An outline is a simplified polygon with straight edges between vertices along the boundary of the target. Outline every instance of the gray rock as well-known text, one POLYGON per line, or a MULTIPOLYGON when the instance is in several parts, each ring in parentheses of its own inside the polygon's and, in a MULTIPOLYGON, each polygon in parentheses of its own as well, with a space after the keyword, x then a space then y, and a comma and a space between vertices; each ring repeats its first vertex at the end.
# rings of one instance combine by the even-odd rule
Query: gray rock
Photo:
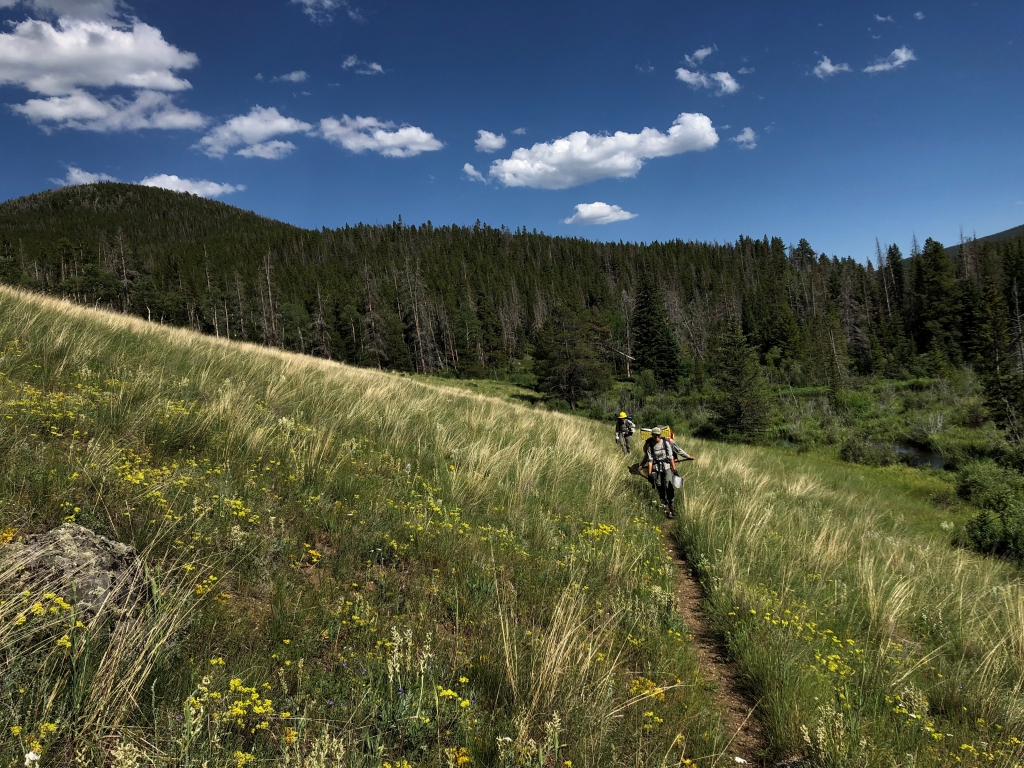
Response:
POLYGON ((2 571, 14 564, 16 568, 14 577, 21 589, 53 591, 57 593, 74 606, 82 621, 87 621, 102 613, 110 612, 114 618, 119 618, 139 607, 147 598, 141 558, 134 548, 99 535, 77 524, 66 523, 46 533, 26 537, 21 544, 6 548, 2 571))

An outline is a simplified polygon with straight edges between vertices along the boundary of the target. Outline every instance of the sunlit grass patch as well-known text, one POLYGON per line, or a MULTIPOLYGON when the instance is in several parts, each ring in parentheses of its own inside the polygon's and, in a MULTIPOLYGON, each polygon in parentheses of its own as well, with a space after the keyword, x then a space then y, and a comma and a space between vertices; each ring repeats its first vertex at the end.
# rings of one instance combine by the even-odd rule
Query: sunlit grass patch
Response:
MULTIPOLYGON (((0 756, 19 764, 32 749, 48 764, 165 761, 180 765, 317 764, 343 759, 351 766, 497 764, 652 765, 696 757, 709 765, 727 742, 672 600, 674 576, 646 494, 625 471, 601 425, 445 386, 204 337, 3 290, 0 294, 0 554, 27 535, 73 521, 140 550, 152 599, 121 647, 100 631, 56 625, 30 644, 11 634, 0 659, 0 756), (654 685, 646 694, 635 689, 640 678, 654 685)), ((25 612, 9 577, 0 581, 8 624, 25 612)))
POLYGON ((688 501, 677 534, 709 591, 708 609, 756 697, 777 755, 806 754, 814 765, 913 765, 990 764, 1012 766, 1021 763, 1024 711, 1019 694, 1024 676, 1021 617, 1024 594, 1019 571, 1006 564, 987 560, 950 546, 951 512, 930 502, 950 489, 939 475, 898 467, 874 469, 844 465, 827 458, 768 450, 697 445, 692 451, 705 458, 687 486, 688 501))

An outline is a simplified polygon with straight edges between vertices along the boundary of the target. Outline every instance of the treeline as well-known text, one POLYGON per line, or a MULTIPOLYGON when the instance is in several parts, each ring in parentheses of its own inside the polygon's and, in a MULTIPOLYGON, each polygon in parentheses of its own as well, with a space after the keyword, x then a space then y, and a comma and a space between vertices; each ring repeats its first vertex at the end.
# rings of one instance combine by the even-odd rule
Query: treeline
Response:
POLYGON ((773 385, 842 387, 850 377, 939 375, 952 366, 973 365, 984 377, 995 417, 1017 438, 1024 429, 1024 241, 964 243, 953 258, 932 239, 905 256, 898 247, 879 248, 873 264, 818 254, 805 239, 791 248, 778 239, 741 237, 734 243, 602 243, 485 226, 361 225, 315 231, 300 229, 216 202, 162 190, 110 183, 47 192, 0 204, 0 281, 205 332, 368 366, 437 375, 522 379, 574 405, 611 382, 649 369, 664 389, 700 390, 718 385, 723 374, 749 383, 758 376, 773 385))

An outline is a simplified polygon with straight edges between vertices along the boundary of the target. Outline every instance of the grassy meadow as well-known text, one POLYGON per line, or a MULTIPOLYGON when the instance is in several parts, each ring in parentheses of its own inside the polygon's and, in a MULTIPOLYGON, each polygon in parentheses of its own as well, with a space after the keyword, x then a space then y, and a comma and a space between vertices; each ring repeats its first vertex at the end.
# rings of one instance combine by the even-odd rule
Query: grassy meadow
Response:
POLYGON ((605 426, 436 384, 244 345, 0 289, 0 765, 20 766, 34 751, 41 765, 206 766, 644 766, 715 764, 729 741, 672 600, 675 578, 647 491, 626 473, 605 426), (73 598, 54 585, 23 591, 18 586, 20 540, 71 521, 138 548, 146 565, 137 578, 145 598, 120 618, 76 616, 73 598))
POLYGON ((1024 591, 1019 570, 1006 562, 983 558, 950 545, 951 533, 963 524, 963 507, 939 508, 932 500, 949 496, 951 485, 941 474, 899 466, 871 469, 812 455, 699 443, 691 451, 700 457, 676 534, 709 595, 705 608, 758 702, 761 717, 776 755, 801 754, 814 766, 877 766, 1020 765, 1024 760, 1024 591))
MULTIPOLYGON (((20 766, 31 750, 42 756, 39 765, 188 766, 633 766, 726 765, 729 738, 672 599, 675 580, 647 483, 628 473, 607 424, 527 406, 526 391, 459 386, 372 371, 216 339, 0 289, 0 765, 20 766), (68 520, 135 546, 143 554, 145 602, 119 621, 77 618, 68 595, 45 589, 29 595, 16 589, 18 541, 68 520)), ((1015 766, 1024 763, 1024 593, 1018 568, 950 546, 966 509, 934 503, 953 496, 947 475, 900 466, 868 468, 812 453, 681 440, 698 461, 685 466, 686 498, 672 532, 706 588, 705 612, 757 702, 769 761, 797 757, 807 766, 1015 766)))

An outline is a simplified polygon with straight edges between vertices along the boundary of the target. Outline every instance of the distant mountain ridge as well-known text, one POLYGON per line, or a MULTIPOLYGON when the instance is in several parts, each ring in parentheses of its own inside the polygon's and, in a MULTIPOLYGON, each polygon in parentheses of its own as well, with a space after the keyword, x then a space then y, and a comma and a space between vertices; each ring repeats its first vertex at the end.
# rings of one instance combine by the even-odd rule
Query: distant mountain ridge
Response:
POLYGON ((1024 238, 976 243, 992 273, 963 275, 943 245, 927 238, 919 256, 905 262, 899 249, 891 246, 880 265, 826 256, 805 240, 789 247, 779 238, 741 236, 729 244, 677 240, 651 243, 601 242, 484 225, 355 224, 333 229, 304 229, 193 195, 119 183, 98 183, 44 192, 0 204, 0 282, 203 332, 377 368, 471 378, 512 378, 548 392, 565 392, 570 406, 580 392, 609 390, 613 376, 629 378, 646 370, 670 388, 682 379, 699 388, 720 366, 723 345, 736 325, 774 382, 795 386, 820 386, 845 375, 899 377, 929 370, 925 354, 934 352, 958 363, 978 354, 969 344, 978 334, 977 296, 989 295, 972 281, 986 278, 1002 286, 1007 275, 1024 283, 1024 238))
MULTIPOLYGON (((970 242, 983 243, 981 242, 995 243, 1004 242, 1024 237, 1024 223, 1022 225, 990 235, 965 239, 965 243, 970 242)), ((947 247, 947 252, 952 256, 956 256, 961 245, 957 244, 947 247)))

